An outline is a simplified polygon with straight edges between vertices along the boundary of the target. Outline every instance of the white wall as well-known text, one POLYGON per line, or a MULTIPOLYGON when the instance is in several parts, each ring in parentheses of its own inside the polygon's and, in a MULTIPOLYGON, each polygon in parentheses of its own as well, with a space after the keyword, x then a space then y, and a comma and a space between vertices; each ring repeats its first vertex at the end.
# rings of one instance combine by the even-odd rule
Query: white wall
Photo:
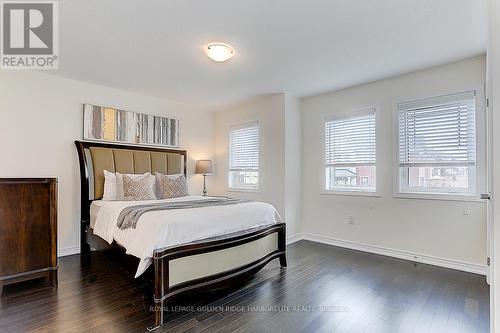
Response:
MULTIPOLYGON (((302 102, 302 177, 303 199, 302 228, 305 233, 427 255, 475 264, 484 265, 486 261, 486 220, 485 202, 467 202, 403 199, 393 198, 393 154, 394 140, 393 111, 395 103, 404 101, 473 89, 482 89, 485 79, 485 58, 481 56, 451 64, 347 89, 306 98, 302 102), (377 115, 380 126, 380 133, 377 143, 377 189, 381 197, 371 197, 328 195, 321 194, 323 182, 324 148, 322 144, 324 132, 324 117, 332 113, 359 110, 373 106, 377 107, 377 115), (353 215, 355 224, 349 226, 347 219, 349 215, 353 215), (470 211, 469 215, 464 215, 464 210, 470 211)), ((478 94, 479 106, 477 112, 484 112, 483 94, 478 94)), ((484 135, 484 130, 478 129, 478 133, 484 135)))
POLYGON ((63 78, 39 72, 0 72, 0 150, 4 157, 0 166, 0 177, 59 177, 59 249, 64 253, 77 251, 79 243, 79 181, 77 156, 73 141, 82 137, 82 122, 81 105, 86 102, 119 107, 128 110, 162 115, 179 118, 181 122, 180 145, 188 150, 191 189, 193 193, 201 193, 202 177, 193 173, 195 159, 215 158, 216 175, 207 177, 209 193, 224 194, 269 202, 275 206, 288 223, 288 236, 303 232, 479 264, 485 264, 485 203, 397 199, 392 198, 393 146, 392 110, 395 102, 403 100, 480 87, 484 81, 485 57, 477 58, 344 90, 306 98, 301 101, 284 93, 262 97, 212 113, 163 100, 63 78), (383 126, 377 148, 379 159, 377 173, 381 198, 321 195, 320 178, 323 160, 322 133, 324 115, 337 111, 354 110, 376 105, 383 126), (261 188, 259 193, 227 192, 227 175, 228 131, 231 124, 258 119, 261 123, 261 188), (347 215, 354 215, 355 226, 347 225, 347 215), (470 210, 470 216, 462 215, 465 209, 470 210))
POLYGON ((300 100, 297 98, 285 93, 285 190, 285 213, 287 225, 287 232, 289 237, 301 233, 302 197, 302 183, 301 179, 302 173, 302 153, 301 120, 300 100))
POLYGON ((492 112, 493 158, 492 173, 493 181, 492 194, 493 212, 491 236, 492 262, 492 270, 493 276, 491 280, 490 297, 490 304, 491 332, 500 332, 500 1, 496 0, 491 0, 490 5, 489 40, 487 52, 488 64, 488 81, 490 105, 492 112))
MULTIPOLYGON (((119 107, 126 110, 162 115, 180 119, 180 147, 188 150, 190 175, 194 173, 194 159, 212 158, 213 150, 213 117, 212 113, 159 99, 81 82, 33 71, 0 71, 0 150, 2 157, 0 165, 0 177, 57 177, 59 182, 58 246, 60 253, 67 254, 79 251, 80 188, 78 163, 74 140, 82 139, 82 103, 89 103, 119 107)), ((201 193, 202 179, 201 175, 192 175, 190 179, 190 186, 193 193, 201 193)), ((210 187, 212 181, 208 179, 210 187)))
POLYGON ((284 217, 284 160, 285 156, 284 147, 284 94, 276 94, 258 98, 215 112, 215 151, 216 159, 215 163, 216 173, 215 179, 216 183, 216 193, 255 200, 268 202, 274 205, 280 214, 284 217), (259 120, 260 149, 259 164, 259 183, 260 189, 256 192, 238 192, 234 190, 228 190, 228 181, 229 129, 231 125, 248 122, 259 120))
POLYGON ((299 99, 287 94, 282 93, 261 97, 220 110, 215 113, 216 177, 215 178, 216 184, 215 193, 260 201, 268 202, 274 205, 287 224, 287 234, 289 238, 297 235, 300 231, 301 205, 301 134, 300 103, 299 99), (229 159, 229 129, 231 125, 242 123, 259 120, 260 142, 260 166, 259 181, 260 189, 255 192, 228 190, 227 184, 229 159))
POLYGON ((285 114, 285 94, 276 94, 258 98, 223 109, 215 112, 216 174, 216 193, 236 197, 267 202, 274 205, 282 217, 286 220, 285 211, 285 114), (260 149, 259 164, 259 190, 255 192, 241 192, 228 189, 227 184, 229 159, 229 129, 231 125, 242 123, 259 120, 260 149))

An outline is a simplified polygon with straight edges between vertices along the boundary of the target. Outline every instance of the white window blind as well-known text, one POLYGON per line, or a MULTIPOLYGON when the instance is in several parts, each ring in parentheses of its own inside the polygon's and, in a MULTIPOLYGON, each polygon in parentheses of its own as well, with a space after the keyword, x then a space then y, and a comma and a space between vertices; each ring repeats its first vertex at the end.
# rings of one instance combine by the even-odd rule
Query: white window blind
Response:
POLYGON ((371 109, 364 115, 347 118, 334 119, 326 121, 325 125, 326 137, 325 147, 326 151, 326 167, 348 167, 376 165, 376 129, 375 110, 371 109))
POLYGON ((470 91, 446 96, 398 104, 399 120, 399 167, 405 167, 473 166, 476 162, 475 121, 475 91, 470 91))
POLYGON ((259 188, 259 129, 258 122, 252 122, 246 124, 230 127, 230 148, 228 182, 229 188, 236 189, 254 190, 259 188))
POLYGON ((259 169, 259 131, 258 122, 253 122, 244 125, 230 128, 230 171, 254 171, 259 169))

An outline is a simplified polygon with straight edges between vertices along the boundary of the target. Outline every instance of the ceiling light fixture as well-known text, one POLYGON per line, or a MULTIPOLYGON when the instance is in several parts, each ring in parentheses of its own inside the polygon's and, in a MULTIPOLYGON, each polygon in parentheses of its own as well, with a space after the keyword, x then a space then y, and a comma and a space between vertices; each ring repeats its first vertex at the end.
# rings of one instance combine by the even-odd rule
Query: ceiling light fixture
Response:
POLYGON ((209 43, 206 47, 206 52, 208 57, 213 60, 217 62, 223 62, 231 58, 234 54, 235 53, 233 48, 229 45, 224 43, 217 42, 215 43, 209 43))

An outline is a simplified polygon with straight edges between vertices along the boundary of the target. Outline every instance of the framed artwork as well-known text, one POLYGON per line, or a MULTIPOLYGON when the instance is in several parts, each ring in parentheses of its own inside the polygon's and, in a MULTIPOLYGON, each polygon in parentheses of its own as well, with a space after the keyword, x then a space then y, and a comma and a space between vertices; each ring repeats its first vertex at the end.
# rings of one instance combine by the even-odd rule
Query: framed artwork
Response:
POLYGON ((83 140, 119 142, 172 147, 179 147, 179 120, 170 118, 127 111, 90 104, 83 104, 84 122, 83 140))

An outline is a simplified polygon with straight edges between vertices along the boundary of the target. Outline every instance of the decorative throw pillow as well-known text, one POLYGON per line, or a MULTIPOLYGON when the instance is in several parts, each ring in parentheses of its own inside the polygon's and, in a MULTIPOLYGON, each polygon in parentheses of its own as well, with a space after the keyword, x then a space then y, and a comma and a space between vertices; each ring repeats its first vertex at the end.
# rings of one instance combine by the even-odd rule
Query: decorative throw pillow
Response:
MULTIPOLYGON (((125 200, 124 193, 123 178, 123 174, 116 172, 111 172, 107 170, 104 170, 104 175, 105 179, 102 200, 108 201, 117 200, 125 200)), ((143 174, 125 174, 134 179, 140 178, 146 175, 152 175, 148 172, 143 174)))
POLYGON ((189 195, 189 190, 187 185, 187 181, 184 175, 182 174, 177 177, 173 177, 166 175, 161 175, 162 194, 162 198, 165 199, 180 197, 189 195))
POLYGON ((156 198, 154 191, 155 185, 155 177, 149 173, 139 177, 133 177, 129 175, 125 174, 122 176, 123 180, 123 184, 124 194, 125 200, 131 201, 150 200, 155 200, 156 198))
POLYGON ((183 174, 174 174, 168 175, 155 172, 154 177, 155 175, 155 184, 156 182, 155 190, 155 194, 157 198, 163 198, 163 194, 162 177, 168 177, 172 179, 175 179, 179 177, 184 176, 183 174))

